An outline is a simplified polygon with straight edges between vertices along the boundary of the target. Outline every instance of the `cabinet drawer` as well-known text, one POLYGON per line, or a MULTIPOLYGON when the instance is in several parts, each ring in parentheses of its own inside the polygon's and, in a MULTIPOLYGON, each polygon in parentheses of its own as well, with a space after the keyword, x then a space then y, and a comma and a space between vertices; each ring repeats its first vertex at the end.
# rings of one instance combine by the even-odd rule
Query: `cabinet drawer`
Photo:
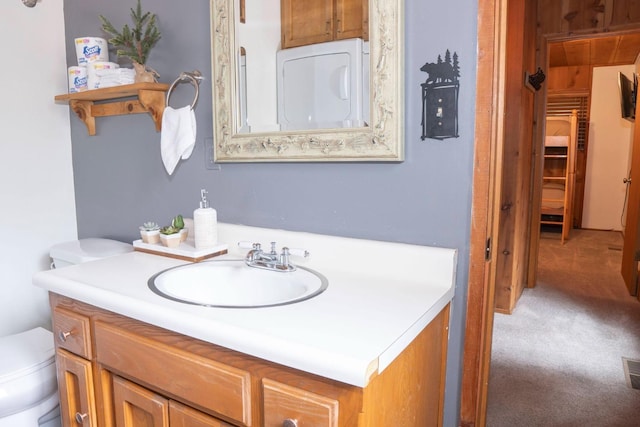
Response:
POLYGON ((63 348, 86 359, 92 359, 90 332, 90 325, 89 318, 83 315, 59 307, 55 307, 53 314, 53 331, 58 348, 63 348))
POLYGON ((251 426, 251 378, 248 372, 204 358, 173 346, 162 343, 140 334, 98 321, 95 326, 96 355, 98 362, 115 371, 144 383, 188 404, 198 406, 230 419, 238 421, 247 426, 251 426))
POLYGON ((264 378, 263 383, 264 407, 264 427, 280 427, 284 425, 285 420, 295 421, 289 425, 311 427, 338 427, 339 402, 333 399, 264 378))

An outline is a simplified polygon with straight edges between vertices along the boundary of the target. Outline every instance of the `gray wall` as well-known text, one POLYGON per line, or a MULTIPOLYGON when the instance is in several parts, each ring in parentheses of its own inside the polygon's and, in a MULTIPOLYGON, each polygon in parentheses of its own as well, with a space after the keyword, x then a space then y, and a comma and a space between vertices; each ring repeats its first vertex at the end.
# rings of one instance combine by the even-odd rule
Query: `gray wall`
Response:
MULTIPOLYGON (((200 188, 207 188, 220 221, 360 238, 457 248, 459 252, 455 299, 453 304, 444 425, 457 425, 468 264, 474 122, 477 3, 460 0, 433 2, 406 0, 405 88, 405 136, 406 160, 402 163, 222 164, 219 170, 208 169, 205 140, 212 137, 211 79, 203 81, 196 113, 199 140, 191 158, 181 163, 171 177, 166 174, 160 158, 160 136, 149 117, 138 115, 97 118, 97 136, 89 137, 83 124, 73 116, 71 120, 74 171, 79 237, 98 236, 130 241, 137 239, 137 225, 151 219, 165 224, 178 213, 188 216, 197 206, 200 188), (418 69, 426 62, 433 62, 447 50, 458 53, 461 68, 460 119, 460 138, 441 141, 421 139, 421 84, 427 76, 418 69)), ((181 71, 198 69, 210 77, 209 1, 204 0, 176 1, 166 0, 146 1, 142 7, 157 14, 162 38, 150 55, 148 64, 159 72, 161 82, 171 83, 181 71)), ((133 0, 65 0, 65 17, 68 65, 75 65, 74 37, 102 35, 98 14, 105 15, 118 29, 130 21, 128 9, 136 4, 133 0)), ((171 99, 172 106, 179 107, 190 101, 193 91, 189 85, 180 85, 171 99)))

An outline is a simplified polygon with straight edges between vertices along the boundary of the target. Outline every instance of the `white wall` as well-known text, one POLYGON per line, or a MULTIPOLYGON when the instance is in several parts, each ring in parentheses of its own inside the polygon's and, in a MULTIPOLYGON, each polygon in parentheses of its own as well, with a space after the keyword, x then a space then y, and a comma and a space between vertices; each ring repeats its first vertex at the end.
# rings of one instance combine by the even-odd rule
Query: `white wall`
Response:
POLYGON ((50 327, 50 315, 46 293, 31 284, 32 273, 49 267, 48 251, 53 244, 77 238, 68 106, 54 104, 54 95, 67 92, 64 32, 63 2, 56 0, 43 1, 32 8, 25 7, 20 0, 0 1, 0 46, 4 60, 0 72, 3 100, 0 104, 0 143, 3 153, 0 162, 0 221, 3 237, 0 241, 0 336, 25 330, 38 325, 50 327))
POLYGON ((628 66, 594 67, 593 72, 591 99, 590 125, 585 185, 584 207, 582 224, 583 228, 606 230, 622 230, 621 219, 625 197, 626 185, 622 182, 628 173, 629 148, 631 141, 632 123, 621 118, 620 100, 618 86, 618 72, 622 72, 631 78, 634 68, 633 64, 628 66))
POLYGON ((247 103, 248 123, 254 132, 277 130, 277 91, 276 68, 276 53, 279 49, 281 40, 280 17, 280 0, 246 0, 246 23, 242 24, 238 23, 239 38, 239 46, 245 47, 246 51, 247 75, 247 87, 248 99, 247 103))

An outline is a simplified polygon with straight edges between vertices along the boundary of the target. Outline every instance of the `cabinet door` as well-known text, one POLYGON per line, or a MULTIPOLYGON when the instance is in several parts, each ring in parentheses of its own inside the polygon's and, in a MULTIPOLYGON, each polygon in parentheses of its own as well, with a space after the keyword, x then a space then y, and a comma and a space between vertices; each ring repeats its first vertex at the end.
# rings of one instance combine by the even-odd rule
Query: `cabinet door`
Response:
POLYGON ((367 0, 336 0, 336 11, 335 34, 335 39, 362 38, 368 41, 368 5, 367 0))
POLYGON ((334 12, 333 0, 281 0, 281 7, 282 37, 282 48, 287 48, 329 41, 333 40, 333 35, 335 31, 333 18, 334 12))
POLYGON ((119 427, 169 427, 169 405, 167 399, 120 377, 113 376, 113 387, 116 424, 119 427))
POLYGON ((264 407, 264 427, 279 427, 283 426, 292 427, 338 427, 339 401, 271 380, 264 378, 263 383, 264 407))
POLYGON ((94 404, 95 400, 91 362, 74 355, 64 350, 58 349, 56 353, 57 359, 57 371, 60 400, 60 410, 64 426, 70 426, 97 427, 97 418, 94 404))
POLYGON ((169 403, 169 414, 171 427, 233 427, 233 426, 201 412, 177 402, 171 400, 169 403))

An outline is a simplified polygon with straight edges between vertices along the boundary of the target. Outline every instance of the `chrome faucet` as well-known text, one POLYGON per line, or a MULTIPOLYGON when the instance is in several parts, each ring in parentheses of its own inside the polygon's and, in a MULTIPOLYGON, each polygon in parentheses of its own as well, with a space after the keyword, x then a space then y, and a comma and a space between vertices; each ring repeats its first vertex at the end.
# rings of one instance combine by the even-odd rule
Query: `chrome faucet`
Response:
MULTIPOLYGON (((251 248, 245 258, 245 262, 248 266, 270 270, 286 272, 295 271, 296 267, 290 263, 291 250, 287 247, 283 247, 279 254, 276 250, 276 242, 271 242, 271 249, 268 253, 264 251, 260 243, 255 243, 251 244, 251 248)), ((304 257, 309 257, 309 252, 305 250, 299 253, 304 257)), ((237 244, 241 247, 246 247, 242 241, 237 244)))

